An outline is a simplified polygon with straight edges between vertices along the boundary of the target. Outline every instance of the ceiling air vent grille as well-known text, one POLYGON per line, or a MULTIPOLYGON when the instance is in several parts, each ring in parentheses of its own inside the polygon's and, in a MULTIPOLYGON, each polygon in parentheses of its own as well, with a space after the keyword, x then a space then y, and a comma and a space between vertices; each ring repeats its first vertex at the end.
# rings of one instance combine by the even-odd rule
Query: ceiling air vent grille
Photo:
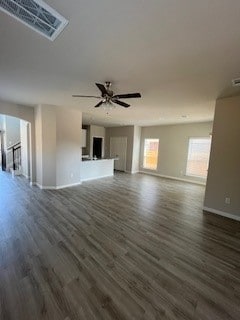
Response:
POLYGON ((240 78, 236 79, 233 79, 232 81, 232 85, 235 86, 240 86, 240 78))
POLYGON ((0 0, 0 9, 23 23, 44 36, 51 40, 55 39, 65 27, 68 23, 68 21, 56 11, 41 0, 0 0))

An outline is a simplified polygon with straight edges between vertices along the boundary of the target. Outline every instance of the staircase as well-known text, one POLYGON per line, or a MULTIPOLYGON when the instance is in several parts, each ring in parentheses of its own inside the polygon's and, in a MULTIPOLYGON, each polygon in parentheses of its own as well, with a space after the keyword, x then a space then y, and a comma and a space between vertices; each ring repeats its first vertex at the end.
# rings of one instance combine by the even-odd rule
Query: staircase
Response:
POLYGON ((21 173, 21 142, 19 142, 11 146, 7 149, 7 169, 8 167, 13 176, 22 174, 21 173))

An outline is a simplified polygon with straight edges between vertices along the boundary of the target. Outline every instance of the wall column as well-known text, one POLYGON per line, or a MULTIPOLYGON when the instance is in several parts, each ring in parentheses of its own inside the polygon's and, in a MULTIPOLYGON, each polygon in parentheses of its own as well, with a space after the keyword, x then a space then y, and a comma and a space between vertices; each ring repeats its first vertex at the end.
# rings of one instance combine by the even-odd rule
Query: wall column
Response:
POLYGON ((39 105, 36 110, 35 116, 36 122, 36 134, 37 176, 37 183, 41 188, 48 189, 52 189, 64 187, 81 183, 80 182, 81 147, 82 115, 80 111, 76 110, 53 106, 45 105, 39 105))
POLYGON ((232 218, 240 221, 240 150, 239 146, 240 136, 240 96, 228 98, 220 99, 216 101, 215 117, 213 127, 212 145, 210 159, 204 205, 204 210, 232 218))

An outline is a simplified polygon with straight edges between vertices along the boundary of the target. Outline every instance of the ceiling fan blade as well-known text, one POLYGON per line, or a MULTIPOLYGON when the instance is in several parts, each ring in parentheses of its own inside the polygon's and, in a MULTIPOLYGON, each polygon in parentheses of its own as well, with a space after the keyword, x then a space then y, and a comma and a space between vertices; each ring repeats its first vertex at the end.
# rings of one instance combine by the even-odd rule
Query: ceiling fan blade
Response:
POLYGON ((108 94, 108 93, 104 85, 103 84, 95 83, 97 87, 98 87, 102 94, 102 98, 103 97, 108 94))
POLYGON ((124 102, 117 100, 113 100, 111 101, 117 104, 126 108, 130 107, 130 105, 124 102))
POLYGON ((72 95, 72 97, 77 97, 90 98, 96 98, 101 99, 101 97, 99 96, 83 95, 72 95))
POLYGON ((136 98, 141 98, 141 94, 139 93, 130 93, 128 94, 118 94, 113 96, 113 98, 120 99, 136 98))
POLYGON ((97 105, 93 106, 96 108, 100 107, 103 103, 103 101, 100 101, 97 105))

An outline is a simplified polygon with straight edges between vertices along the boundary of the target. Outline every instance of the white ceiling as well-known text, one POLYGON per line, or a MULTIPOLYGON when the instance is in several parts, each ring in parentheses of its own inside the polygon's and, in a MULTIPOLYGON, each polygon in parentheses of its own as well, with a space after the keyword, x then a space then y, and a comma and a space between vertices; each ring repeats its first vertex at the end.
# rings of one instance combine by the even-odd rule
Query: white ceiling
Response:
POLYGON ((231 88, 231 79, 240 76, 240 0, 234 0, 123 0, 119 1, 109 0, 91 0, 87 1, 67 0, 47 0, 46 2, 69 20, 69 25, 55 41, 51 42, 4 13, 0 12, 0 99, 30 105, 35 105, 40 103, 79 108, 84 112, 84 122, 108 125, 119 125, 131 124, 148 125, 212 120, 216 97, 237 93, 238 89, 231 88), (142 99, 127 100, 132 106, 128 109, 117 107, 106 115, 106 110, 92 108, 98 100, 72 98, 71 94, 85 94, 94 95, 99 93, 94 83, 98 82, 102 83, 107 80, 113 81, 113 90, 118 93, 142 92, 142 99))

